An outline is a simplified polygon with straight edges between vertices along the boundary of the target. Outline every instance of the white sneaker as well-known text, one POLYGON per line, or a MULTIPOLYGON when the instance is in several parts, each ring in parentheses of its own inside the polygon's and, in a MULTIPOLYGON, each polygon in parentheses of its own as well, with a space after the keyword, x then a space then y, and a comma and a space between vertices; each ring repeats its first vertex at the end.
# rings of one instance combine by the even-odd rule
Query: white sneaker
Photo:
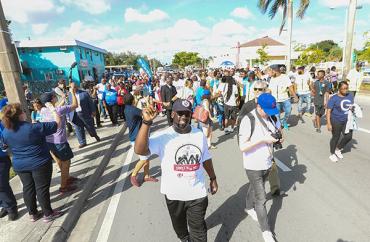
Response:
POLYGON ((270 231, 264 231, 262 234, 263 238, 265 242, 276 242, 276 241, 273 235, 270 231))
POLYGON ((337 158, 336 154, 333 154, 329 156, 329 159, 333 162, 338 162, 338 156, 337 158))
POLYGON ((341 152, 341 150, 335 150, 335 154, 339 159, 343 159, 344 158, 341 152))
POLYGON ((247 214, 255 221, 258 221, 258 219, 255 209, 248 209, 250 210, 246 210, 247 214))

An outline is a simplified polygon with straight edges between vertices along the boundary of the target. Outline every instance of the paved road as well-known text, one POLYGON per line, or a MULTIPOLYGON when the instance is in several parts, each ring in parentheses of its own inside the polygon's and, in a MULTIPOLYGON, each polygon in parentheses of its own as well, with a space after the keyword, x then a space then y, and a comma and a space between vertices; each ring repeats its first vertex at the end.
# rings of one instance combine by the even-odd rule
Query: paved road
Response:
MULTIPOLYGON (((314 130, 309 117, 305 117, 306 123, 302 124, 292 117, 293 125, 287 133, 284 149, 276 151, 275 155, 283 163, 280 170, 281 186, 288 196, 268 200, 267 206, 270 222, 280 241, 290 242, 303 241, 370 241, 370 183, 368 177, 370 169, 370 150, 368 145, 370 140, 370 117, 365 115, 370 113, 370 99, 358 99, 364 110, 365 116, 360 122, 363 131, 355 132, 353 140, 344 153, 345 158, 336 164, 328 161, 330 133, 323 127, 323 133, 317 134, 314 130)), ((70 237, 70 241, 77 241, 87 226, 88 221, 93 221, 89 235, 82 241, 159 241, 178 241, 173 231, 163 195, 159 191, 159 184, 147 183, 139 188, 133 188, 127 179, 137 157, 130 152, 121 152, 120 167, 113 172, 118 179, 110 179, 110 188, 106 191, 107 197, 98 210, 90 209, 70 237)), ((258 225, 244 213, 245 197, 248 181, 242 166, 242 159, 234 135, 225 135, 217 129, 214 139, 217 149, 211 151, 220 189, 216 195, 210 196, 207 214, 208 235, 209 241, 262 241, 261 233, 258 225)), ((160 162, 155 158, 151 163, 151 173, 160 178, 160 162)), ((122 149, 129 150, 128 144, 121 143, 122 149)), ((161 128, 165 126, 162 119, 161 128)), ((266 190, 270 191, 267 183, 266 190)))

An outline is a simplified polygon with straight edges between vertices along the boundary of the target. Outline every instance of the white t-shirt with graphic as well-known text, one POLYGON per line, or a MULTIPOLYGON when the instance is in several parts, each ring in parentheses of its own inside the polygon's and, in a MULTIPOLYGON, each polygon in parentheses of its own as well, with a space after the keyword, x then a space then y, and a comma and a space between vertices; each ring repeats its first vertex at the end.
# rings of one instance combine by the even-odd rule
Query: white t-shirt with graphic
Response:
POLYGON ((309 75, 305 73, 304 74, 300 74, 296 73, 295 76, 295 82, 297 86, 297 94, 302 95, 309 94, 310 92, 310 85, 309 87, 310 81, 311 79, 309 75))
MULTIPOLYGON (((265 170, 269 169, 272 165, 272 148, 273 150, 272 144, 262 143, 247 152, 243 152, 243 165, 245 169, 250 170, 265 170)), ((246 145, 250 136, 251 130, 251 124, 249 116, 245 116, 241 121, 239 129, 239 145, 243 150, 246 145)), ((261 123, 256 114, 256 110, 254 110, 250 113, 255 117, 255 127, 254 131, 250 140, 252 143, 264 136, 270 133, 261 123)), ((269 121, 266 121, 267 126, 273 133, 276 129, 273 123, 269 121)))
POLYGON ((204 173, 203 162, 212 158, 209 152, 206 138, 201 130, 193 127, 190 133, 184 134, 177 133, 172 126, 166 129, 155 133, 149 140, 149 148, 151 155, 155 154, 159 156, 161 163, 162 176, 161 181, 161 193, 166 195, 168 199, 172 200, 187 201, 198 199, 207 196, 207 192, 205 182, 205 177, 204 173))
POLYGON ((223 83, 221 82, 218 87, 217 92, 221 92, 222 95, 224 100, 224 103, 229 106, 237 106, 236 101, 237 96, 238 98, 238 90, 236 85, 234 83, 232 86, 232 93, 228 101, 227 98, 226 100, 228 89, 228 83, 223 83))
POLYGON ((279 75, 281 76, 276 77, 272 77, 269 84, 269 89, 271 90, 271 94, 275 97, 277 102, 283 102, 287 100, 289 100, 288 89, 292 84, 291 81, 287 75, 283 74, 279 75))

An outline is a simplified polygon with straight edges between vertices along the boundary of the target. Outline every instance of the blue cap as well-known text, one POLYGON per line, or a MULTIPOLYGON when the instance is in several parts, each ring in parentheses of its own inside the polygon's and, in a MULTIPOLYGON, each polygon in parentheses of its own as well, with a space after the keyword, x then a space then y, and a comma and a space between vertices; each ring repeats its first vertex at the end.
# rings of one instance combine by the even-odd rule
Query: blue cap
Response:
POLYGON ((267 93, 262 93, 258 98, 257 102, 259 105, 267 115, 271 116, 279 114, 279 111, 276 104, 276 100, 271 94, 267 93))

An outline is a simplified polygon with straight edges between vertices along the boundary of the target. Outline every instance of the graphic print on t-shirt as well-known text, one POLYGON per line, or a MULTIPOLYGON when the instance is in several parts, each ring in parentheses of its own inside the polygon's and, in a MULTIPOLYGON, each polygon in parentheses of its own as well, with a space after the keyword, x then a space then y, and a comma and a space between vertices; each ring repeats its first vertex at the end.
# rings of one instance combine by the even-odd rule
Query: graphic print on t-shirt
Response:
POLYGON ((180 147, 179 147, 175 154, 175 158, 174 171, 185 172, 193 172, 199 169, 202 155, 200 148, 192 144, 186 144, 180 147))
POLYGON ((343 99, 340 104, 340 106, 342 110, 345 114, 348 114, 348 112, 350 108, 352 105, 351 106, 351 101, 347 99, 343 99))

